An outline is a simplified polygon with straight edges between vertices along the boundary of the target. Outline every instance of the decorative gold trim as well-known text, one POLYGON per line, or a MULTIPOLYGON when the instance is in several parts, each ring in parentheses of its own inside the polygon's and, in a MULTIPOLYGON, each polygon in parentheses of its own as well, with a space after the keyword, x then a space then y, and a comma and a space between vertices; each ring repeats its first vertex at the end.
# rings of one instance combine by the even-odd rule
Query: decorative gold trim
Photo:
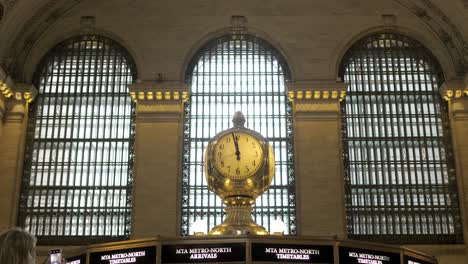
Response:
POLYGON ((21 92, 17 92, 11 89, 7 84, 0 81, 0 91, 3 96, 8 99, 13 99, 19 101, 26 101, 27 103, 31 103, 34 99, 35 92, 29 91, 21 92))
POLYGON ((440 93, 444 100, 448 101, 465 97, 468 97, 468 87, 463 80, 459 79, 453 79, 455 80, 450 80, 445 82, 441 87, 440 89, 440 93))
POLYGON ((333 80, 317 80, 315 81, 298 81, 286 84, 288 89, 288 99, 291 101, 302 101, 302 102, 318 100, 336 100, 341 101, 345 98, 346 94, 347 84, 333 80))
POLYGON ((31 103, 34 99, 37 92, 32 84, 16 83, 13 81, 11 77, 7 75, 4 70, 0 68, 0 93, 4 98, 8 99, 12 99, 18 101, 24 101, 27 103, 31 103))
POLYGON ((185 92, 173 91, 155 90, 153 91, 137 91, 139 92, 132 91, 131 90, 130 95, 134 102, 149 101, 177 101, 182 100, 180 101, 185 102, 188 100, 189 96, 188 97, 188 92, 184 91, 185 92))
POLYGON ((346 91, 330 90, 297 90, 295 91, 289 91, 288 94, 288 98, 290 101, 303 100, 319 100, 324 99, 328 100, 333 99, 337 100, 342 101, 346 95, 346 91))
POLYGON ((8 84, 1 80, 0 81, 0 93, 7 99, 12 97, 13 93, 12 89, 7 85, 8 84))
POLYGON ((445 101, 450 101, 453 99, 461 98, 464 97, 468 97, 468 87, 463 90, 461 89, 445 89, 443 94, 442 95, 445 101))
POLYGON ((17 83, 14 88, 13 90, 14 96, 13 98, 18 101, 24 101, 27 103, 32 103, 37 94, 37 91, 34 86, 35 85, 23 83, 17 83))
POLYGON ((129 87, 131 97, 133 101, 137 103, 148 104, 160 103, 179 102, 186 102, 189 98, 188 88, 188 84, 183 83, 171 82, 142 82, 144 83, 131 84, 129 87))

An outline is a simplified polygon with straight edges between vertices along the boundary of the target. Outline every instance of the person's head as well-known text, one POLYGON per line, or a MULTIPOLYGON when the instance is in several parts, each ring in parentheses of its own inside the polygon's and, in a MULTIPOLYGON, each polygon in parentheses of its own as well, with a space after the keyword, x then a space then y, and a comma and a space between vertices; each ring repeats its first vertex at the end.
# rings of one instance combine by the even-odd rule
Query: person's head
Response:
POLYGON ((35 252, 36 238, 28 232, 20 228, 15 228, 4 231, 0 235, 0 263, 17 264, 30 264, 35 263, 35 252))

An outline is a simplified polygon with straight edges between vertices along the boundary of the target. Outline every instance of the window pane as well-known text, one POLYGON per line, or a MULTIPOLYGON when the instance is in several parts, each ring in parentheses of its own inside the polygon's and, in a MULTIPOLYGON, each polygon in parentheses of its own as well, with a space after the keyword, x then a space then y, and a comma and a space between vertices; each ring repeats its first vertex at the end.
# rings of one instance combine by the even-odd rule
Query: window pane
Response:
POLYGON ((133 174, 134 107, 127 91, 127 85, 133 82, 135 74, 135 66, 125 50, 112 40, 97 36, 80 36, 65 41, 52 49, 39 66, 35 81, 39 94, 31 109, 25 157, 24 176, 22 185, 19 218, 18 222, 44 242, 54 238, 63 242, 64 237, 76 242, 83 241, 81 237, 107 237, 111 240, 129 237, 131 205, 131 181, 133 174))
POLYGON ((350 238, 398 243, 457 243, 462 241, 461 221, 452 221, 460 218, 455 174, 446 106, 440 97, 438 89, 443 80, 440 66, 430 53, 420 43, 401 35, 384 33, 373 35, 359 41, 346 54, 342 67, 344 81, 350 84, 343 110, 344 153, 348 230, 350 238))
POLYGON ((275 176, 271 188, 257 199, 253 214, 256 222, 269 230, 272 220, 281 219, 287 226, 286 234, 295 234, 295 205, 291 113, 291 108, 286 98, 285 80, 289 78, 289 71, 281 56, 265 41, 249 35, 228 35, 214 40, 204 47, 193 59, 187 79, 191 81, 191 101, 186 104, 185 120, 182 198, 182 235, 192 235, 191 225, 197 219, 207 219, 208 230, 222 222, 224 217, 222 200, 209 191, 205 179, 203 165, 204 154, 208 140, 221 131, 233 127, 231 122, 234 112, 241 110, 247 119, 246 127, 255 130, 268 139, 275 152, 275 176))

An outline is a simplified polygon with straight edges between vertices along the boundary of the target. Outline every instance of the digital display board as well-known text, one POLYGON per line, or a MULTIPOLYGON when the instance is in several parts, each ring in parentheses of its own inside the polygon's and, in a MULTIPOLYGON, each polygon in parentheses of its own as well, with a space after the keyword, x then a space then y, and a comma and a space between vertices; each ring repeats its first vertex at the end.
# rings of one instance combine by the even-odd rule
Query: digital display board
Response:
POLYGON ((427 262, 429 261, 420 260, 416 258, 404 255, 404 264, 433 264, 436 262, 427 262))
POLYGON ((90 253, 90 263, 95 264, 115 264, 124 263, 147 264, 156 264, 156 246, 149 246, 147 247, 143 247, 123 249, 108 251, 96 252, 90 253))
POLYGON ((256 243, 252 243, 252 261, 273 262, 305 263, 315 263, 330 264, 334 263, 333 246, 321 245, 311 245, 289 244, 276 244, 256 243))
POLYGON ((396 253, 363 249, 356 248, 340 247, 339 250, 340 264, 400 264, 400 254, 396 253))
POLYGON ((221 243, 213 244, 189 244, 167 245, 162 245, 161 260, 162 263, 186 263, 229 262, 245 262, 246 255, 245 254, 245 243, 221 243))
POLYGON ((86 254, 81 255, 72 257, 67 257, 66 260, 65 264, 85 264, 86 262, 86 254))

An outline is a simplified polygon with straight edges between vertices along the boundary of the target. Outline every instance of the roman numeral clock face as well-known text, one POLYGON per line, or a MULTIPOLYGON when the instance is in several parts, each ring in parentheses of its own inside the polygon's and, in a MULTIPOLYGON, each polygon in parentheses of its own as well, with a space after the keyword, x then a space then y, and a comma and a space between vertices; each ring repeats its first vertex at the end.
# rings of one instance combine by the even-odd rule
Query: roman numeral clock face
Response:
POLYGON ((264 155, 263 149, 261 143, 254 137, 248 133, 240 132, 231 132, 221 137, 217 142, 214 148, 213 158, 214 162, 214 168, 225 177, 232 179, 239 179, 237 180, 245 179, 250 177, 259 171, 263 163, 264 155))

